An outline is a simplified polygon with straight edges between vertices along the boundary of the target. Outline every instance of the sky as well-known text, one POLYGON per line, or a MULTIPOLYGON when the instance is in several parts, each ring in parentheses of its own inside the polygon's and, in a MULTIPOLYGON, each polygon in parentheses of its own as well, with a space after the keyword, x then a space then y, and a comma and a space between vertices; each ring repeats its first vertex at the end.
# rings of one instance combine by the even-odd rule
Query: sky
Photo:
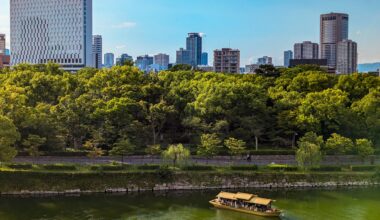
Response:
MULTIPOLYGON (((293 49, 294 42, 311 41, 319 43, 319 18, 320 14, 332 12, 341 12, 350 14, 350 25, 349 38, 358 43, 359 63, 380 62, 380 0, 374 0, 93 0, 93 34, 99 34, 103 36, 103 53, 112 52, 117 56, 124 52, 134 57, 146 54, 153 55, 159 53, 166 53, 170 55, 171 62, 175 62, 175 52, 181 47, 185 47, 187 32, 199 32, 204 34, 203 45, 203 50, 209 53, 210 64, 212 65, 212 50, 228 47, 240 49, 241 53, 241 65, 255 63, 260 56, 272 56, 276 65, 283 65, 283 51, 293 49)), ((6 33, 9 37, 9 0, 0 0, 0 33, 6 33)))

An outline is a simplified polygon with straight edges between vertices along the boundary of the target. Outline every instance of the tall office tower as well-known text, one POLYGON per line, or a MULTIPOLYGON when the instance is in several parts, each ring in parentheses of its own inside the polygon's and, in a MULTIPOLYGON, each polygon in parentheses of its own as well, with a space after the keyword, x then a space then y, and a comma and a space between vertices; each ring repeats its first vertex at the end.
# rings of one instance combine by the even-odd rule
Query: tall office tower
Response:
POLYGON ((138 56, 136 60, 135 65, 136 66, 141 70, 146 72, 149 71, 150 65, 154 64, 153 63, 154 58, 148 55, 144 55, 146 56, 138 56))
POLYGON ((284 53, 284 65, 285 67, 289 67, 290 65, 290 60, 293 59, 293 52, 290 50, 286 51, 284 53))
POLYGON ((258 59, 258 60, 257 64, 260 65, 273 65, 272 59, 273 61, 272 57, 265 56, 263 57, 258 59))
POLYGON ((309 41, 305 41, 302 43, 296 43, 294 46, 294 59, 318 59, 319 57, 319 46, 317 43, 313 43, 309 41))
POLYGON ((320 54, 321 54, 320 58, 327 59, 329 67, 336 68, 337 66, 337 43, 344 40, 348 40, 349 22, 349 14, 333 13, 329 14, 324 14, 320 16, 320 54))
POLYGON ((190 64, 195 67, 201 64, 202 50, 202 38, 200 34, 201 33, 189 33, 186 42, 186 50, 190 51, 190 64))
POLYGON ((191 59, 190 61, 191 53, 189 50, 186 50, 182 48, 179 48, 181 49, 176 52, 176 64, 186 64, 191 65, 191 59))
POLYGON ((10 0, 10 37, 12 56, 11 58, 12 66, 21 63, 42 64, 40 63, 54 62, 60 64, 63 69, 70 71, 75 71, 87 66, 92 67, 92 0, 77 0, 63 1, 41 0, 10 0))
POLYGON ((123 54, 118 58, 116 60, 116 65, 120 66, 124 65, 126 61, 130 61, 133 62, 133 57, 127 54, 123 54))
POLYGON ((337 67, 336 72, 339 74, 349 74, 353 73, 357 71, 358 60, 357 47, 357 43, 351 40, 344 40, 337 43, 337 67))
POLYGON ((5 34, 0 34, 0 54, 5 54, 6 47, 6 43, 5 34))
POLYGON ((208 66, 208 53, 207 52, 203 52, 201 58, 201 65, 206 66, 208 66))
POLYGON ((169 63, 169 55, 160 53, 160 54, 155 55, 154 58, 154 64, 159 65, 157 66, 162 67, 159 69, 168 69, 169 63))
POLYGON ((94 35, 93 38, 92 47, 93 63, 93 67, 98 69, 102 68, 103 55, 102 44, 102 36, 100 35, 94 35))
POLYGON ((214 53, 214 70, 215 72, 228 73, 240 73, 240 50, 236 49, 227 48, 223 48, 220 50, 215 50, 214 53))
POLYGON ((115 57, 113 53, 108 53, 104 54, 104 65, 106 68, 110 68, 114 66, 115 62, 114 64, 115 57))

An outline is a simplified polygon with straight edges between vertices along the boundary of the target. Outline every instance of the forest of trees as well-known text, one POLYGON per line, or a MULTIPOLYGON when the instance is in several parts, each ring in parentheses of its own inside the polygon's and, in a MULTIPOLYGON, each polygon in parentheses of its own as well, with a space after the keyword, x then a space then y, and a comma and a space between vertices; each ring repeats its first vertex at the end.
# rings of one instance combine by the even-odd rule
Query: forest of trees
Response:
POLYGON ((143 152, 159 144, 164 148, 171 144, 181 144, 194 149, 209 136, 217 137, 221 143, 231 138, 244 141, 249 149, 276 148, 291 149, 295 142, 310 131, 326 140, 335 134, 355 140, 360 139, 367 139, 380 148, 380 77, 364 74, 357 74, 337 76, 328 74, 316 67, 306 66, 287 69, 262 68, 257 74, 233 74, 205 73, 188 70, 164 71, 157 74, 145 74, 132 66, 118 66, 111 69, 83 69, 75 74, 64 72, 55 64, 45 65, 20 65, 11 69, 0 70, 0 148, 13 145, 17 151, 37 152, 63 151, 68 148, 81 149, 85 147, 110 151, 127 144, 132 151, 143 152))

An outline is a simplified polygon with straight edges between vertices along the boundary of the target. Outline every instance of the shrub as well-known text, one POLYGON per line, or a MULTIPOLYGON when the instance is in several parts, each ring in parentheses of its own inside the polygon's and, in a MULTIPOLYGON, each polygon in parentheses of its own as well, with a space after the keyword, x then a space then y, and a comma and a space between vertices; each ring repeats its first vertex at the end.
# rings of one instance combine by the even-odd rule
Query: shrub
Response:
POLYGON ((90 169, 93 171, 120 171, 125 170, 130 166, 120 165, 95 165, 90 167, 90 169))
POLYGON ((375 170, 379 167, 372 165, 364 165, 360 166, 351 166, 351 170, 354 171, 377 171, 375 170))
POLYGON ((322 166, 318 167, 314 167, 310 169, 311 171, 320 172, 325 172, 323 171, 329 172, 327 171, 332 172, 338 172, 342 171, 342 168, 339 166, 322 166))
POLYGON ((160 169, 160 165, 156 165, 146 164, 145 165, 141 165, 137 167, 137 169, 142 170, 156 170, 160 169))
POLYGON ((48 165, 42 165, 42 169, 43 168, 47 170, 64 171, 72 171, 77 169, 78 168, 74 165, 60 164, 50 164, 48 165))
POLYGON ((256 171, 258 170, 258 166, 256 165, 240 165, 238 166, 231 166, 230 168, 231 170, 244 171, 256 171))
POLYGON ((33 167, 33 165, 31 164, 10 164, 6 166, 12 169, 28 170, 32 169, 33 167))
POLYGON ((295 151, 293 150, 260 150, 258 151, 250 151, 250 154, 253 155, 295 155, 295 151))
POLYGON ((210 171, 214 169, 212 166, 202 165, 187 165, 189 166, 184 166, 183 165, 182 170, 189 171, 210 171))
POLYGON ((298 167, 294 166, 287 165, 275 164, 272 164, 267 166, 267 167, 269 170, 280 171, 297 171, 298 169, 298 167))

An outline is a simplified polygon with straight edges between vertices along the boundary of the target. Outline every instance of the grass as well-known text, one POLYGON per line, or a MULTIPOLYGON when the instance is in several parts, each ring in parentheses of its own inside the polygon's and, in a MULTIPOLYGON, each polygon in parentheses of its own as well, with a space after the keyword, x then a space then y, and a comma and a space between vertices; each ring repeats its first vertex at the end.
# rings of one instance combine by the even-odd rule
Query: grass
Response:
MULTIPOLYGON (((276 165, 261 166, 249 165, 244 165, 240 166, 236 165, 228 166, 218 166, 196 165, 188 165, 177 168, 169 167, 169 169, 175 172, 180 172, 184 173, 189 172, 199 172, 222 173, 292 173, 296 174, 315 173, 319 173, 323 174, 330 173, 372 173, 380 170, 380 166, 352 166, 348 167, 328 166, 322 166, 317 168, 313 168, 309 171, 303 171, 294 166, 276 164, 276 165)), ((51 164, 47 165, 25 164, 1 164, 0 168, 0 172, 13 172, 17 171, 24 172, 59 173, 135 173, 154 172, 162 169, 162 166, 155 164, 133 165, 127 165, 129 164, 122 165, 118 163, 112 163, 110 164, 84 165, 74 164, 51 164)))

